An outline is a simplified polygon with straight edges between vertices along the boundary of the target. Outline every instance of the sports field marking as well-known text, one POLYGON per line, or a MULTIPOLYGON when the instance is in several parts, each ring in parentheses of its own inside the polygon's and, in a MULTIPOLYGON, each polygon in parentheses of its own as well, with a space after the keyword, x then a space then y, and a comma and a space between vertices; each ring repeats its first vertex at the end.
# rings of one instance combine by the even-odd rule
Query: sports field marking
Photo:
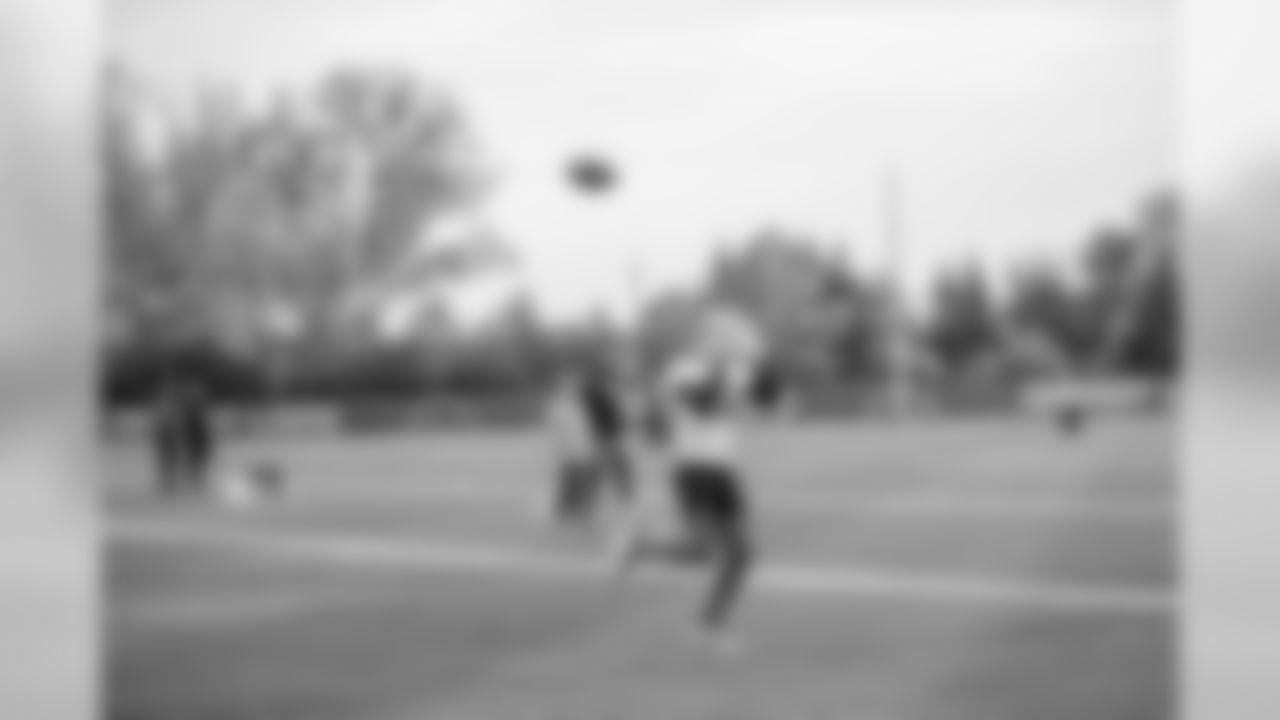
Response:
MULTIPOLYGON (((602 580, 608 578, 608 569, 592 559, 482 545, 406 541, 355 535, 286 534, 237 528, 228 530, 136 522, 112 525, 109 533, 117 539, 215 545, 226 550, 311 561, 344 564, 366 569, 388 568, 426 572, 470 572, 545 578, 602 580)), ((814 598, 860 597, 957 605, 999 606, 1048 612, 1156 615, 1174 613, 1173 598, 1166 591, 1090 588, 999 580, 953 578, 827 566, 765 565, 751 581, 758 590, 772 594, 814 598)), ((672 572, 644 572, 639 578, 671 577, 672 572)))
MULTIPOLYGON (((1004 519, 1038 519, 1060 517, 1083 520, 1107 520, 1123 522, 1172 522, 1175 518, 1175 509, 1172 503, 1123 501, 1114 502, 1025 499, 978 498, 939 494, 874 498, 855 498, 835 493, 795 493, 788 495, 762 495, 770 510, 822 514, 869 514, 891 516, 979 516, 1004 519)), ((302 490, 301 494, 309 498, 361 503, 385 502, 390 499, 414 499, 528 506, 532 502, 544 502, 545 491, 536 494, 491 486, 464 485, 460 483, 415 485, 398 483, 371 489, 367 486, 318 486, 302 490)))
POLYGON ((159 625, 184 629, 214 630, 243 623, 267 620, 329 606, 362 597, 353 593, 330 590, 251 595, 234 597, 215 592, 202 593, 198 599, 153 601, 133 598, 118 604, 118 609, 113 609, 112 614, 126 623, 151 626, 159 625))

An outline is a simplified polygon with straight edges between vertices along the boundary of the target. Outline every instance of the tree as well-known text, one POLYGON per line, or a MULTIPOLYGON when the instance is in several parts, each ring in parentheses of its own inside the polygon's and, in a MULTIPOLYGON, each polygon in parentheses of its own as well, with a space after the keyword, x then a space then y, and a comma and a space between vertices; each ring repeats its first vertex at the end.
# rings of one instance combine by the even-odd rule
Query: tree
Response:
POLYGON ((1118 348, 1114 347, 1120 339, 1116 335, 1122 315, 1130 311, 1130 305, 1137 301, 1135 275, 1140 260, 1138 242, 1131 228, 1109 227, 1096 232, 1083 249, 1081 259, 1085 284, 1080 300, 1081 309, 1089 339, 1091 361, 1111 366, 1120 360, 1118 348))
POLYGON ((1005 347, 1020 366, 1046 372, 1072 371, 1170 373, 1177 369, 1180 329, 1180 293, 1176 247, 1180 231, 1181 217, 1177 194, 1167 190, 1153 194, 1143 204, 1136 223, 1105 226, 1091 236, 1078 257, 1084 281, 1080 288, 1073 288, 1053 265, 1043 262, 1022 267, 1015 274, 1012 294, 1005 309, 1005 347))
POLYGON ((1181 290, 1177 253, 1182 221, 1178 197, 1171 190, 1152 194, 1144 205, 1131 236, 1131 260, 1114 316, 1110 319, 1104 349, 1114 354, 1113 361, 1126 369, 1145 373, 1170 374, 1178 370, 1181 329, 1181 290))
POLYGON ((585 318, 544 327, 544 334, 547 339, 550 363, 555 368, 560 371, 593 367, 605 367, 618 357, 624 345, 620 334, 603 313, 596 313, 585 318))
POLYGON ((162 308, 183 305, 178 296, 187 285, 192 263, 184 260, 184 252, 191 249, 183 236, 176 236, 169 242, 171 217, 163 170, 157 158, 146 156, 140 136, 140 127, 147 100, 138 80, 122 68, 111 66, 105 72, 103 112, 100 121, 100 144, 103 154, 103 209, 107 242, 105 302, 109 319, 121 344, 127 344, 136 337, 156 337, 162 308))
POLYGON ((1142 208, 1136 223, 1129 227, 1111 229, 1098 233, 1085 249, 1084 259, 1087 281, 1085 308, 1092 337, 1094 362, 1102 369, 1168 373, 1176 367, 1179 329, 1179 291, 1176 262, 1176 240, 1179 232, 1180 216, 1176 195, 1162 191, 1149 198, 1142 208))
POLYGON ((1181 364, 1180 342, 1182 319, 1180 280, 1176 268, 1172 262, 1162 261, 1156 267, 1142 296, 1142 305, 1136 309, 1137 317, 1134 323, 1136 329, 1124 349, 1124 360, 1131 369, 1141 372, 1168 375, 1177 374, 1181 364))
POLYGON ((465 119, 451 98, 407 73, 381 68, 348 68, 333 72, 290 104, 284 102, 262 123, 253 189, 258 221, 249 236, 261 254, 255 259, 268 276, 258 281, 287 294, 317 323, 324 323, 352 307, 376 310, 383 300, 425 285, 435 288, 495 260, 497 239, 487 235, 441 248, 435 230, 461 213, 471 212, 484 198, 488 178, 465 119), (352 302, 357 298, 373 300, 368 303, 352 302))
POLYGON ((842 379, 853 380, 884 376, 886 355, 885 350, 890 330, 886 325, 887 311, 892 295, 886 284, 858 274, 854 268, 846 267, 844 274, 836 278, 827 288, 829 301, 843 307, 845 314, 837 329, 833 346, 838 374, 842 379))
POLYGON ((1019 268, 1015 273, 1012 290, 1006 309, 1006 327, 1010 335, 1021 339, 1033 338, 1036 345, 1049 348, 1043 352, 1037 351, 1037 355, 1052 356, 1066 367, 1080 367, 1087 359, 1092 348, 1092 335, 1087 318, 1082 312, 1080 296, 1052 266, 1045 262, 1019 268))
POLYGON ((483 201, 488 179, 465 120, 451 99, 402 72, 378 69, 348 69, 335 72, 301 95, 282 95, 263 112, 241 110, 234 95, 207 91, 185 121, 168 118, 166 147, 156 156, 142 152, 135 130, 148 95, 146 87, 122 69, 111 68, 102 123, 108 245, 107 302, 121 337, 160 339, 181 334, 255 346, 270 338, 269 307, 292 314, 302 332, 319 332, 350 308, 377 310, 385 300, 457 279, 500 258, 492 236, 441 247, 431 230, 450 218, 473 210, 483 201), (366 304, 348 302, 361 294, 374 300, 366 304))
POLYGON ((1060 376, 1072 371, 1072 363, 1059 343, 1043 329, 1032 326, 1013 327, 1006 332, 1002 340, 1002 353, 1008 364, 1008 369, 1021 378, 1040 378, 1060 376))
POLYGON ((964 371, 988 356, 1000 339, 1000 319, 985 276, 975 264, 964 264, 943 271, 935 280, 932 312, 933 316, 925 331, 928 344, 948 369, 964 371))
POLYGON ((475 360, 482 363, 509 388, 526 389, 539 386, 549 381, 553 370, 553 355, 536 307, 527 295, 517 295, 509 301, 488 326, 484 328, 473 349, 475 360))
POLYGON ((403 260, 421 234, 433 222, 477 202, 488 187, 488 179, 468 124, 456 103, 441 90, 426 85, 409 73, 387 68, 358 68, 338 70, 323 80, 316 89, 314 101, 323 123, 322 133, 331 150, 348 163, 351 185, 347 188, 357 240, 352 259, 359 267, 379 272, 403 260))
POLYGON ((249 177, 256 130, 230 93, 205 88, 186 117, 168 111, 162 98, 124 68, 109 66, 101 120, 107 248, 106 305, 119 342, 149 344, 153 352, 174 353, 184 348, 207 348, 246 299, 243 275, 257 271, 263 264, 240 253, 243 225, 251 220, 240 200, 249 177))
POLYGON ((738 307, 759 322, 782 367, 791 373, 813 379, 832 378, 851 358, 855 338, 860 342, 875 322, 869 288, 852 274, 842 256, 829 252, 802 235, 776 229, 765 229, 747 238, 746 242, 716 258, 709 273, 707 295, 738 307))

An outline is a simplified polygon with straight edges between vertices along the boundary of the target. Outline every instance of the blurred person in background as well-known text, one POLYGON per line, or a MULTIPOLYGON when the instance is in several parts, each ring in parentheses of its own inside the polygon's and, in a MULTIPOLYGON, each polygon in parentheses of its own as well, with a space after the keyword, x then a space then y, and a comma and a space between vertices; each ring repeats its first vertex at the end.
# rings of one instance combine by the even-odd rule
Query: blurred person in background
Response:
POLYGON ((633 470, 628 443, 630 421, 626 398, 617 373, 605 368, 595 366, 573 370, 563 378, 553 393, 549 417, 557 467, 557 480, 553 500, 553 516, 559 523, 577 525, 596 519, 607 492, 617 503, 626 503, 631 499, 633 487, 633 470))
POLYGON ((186 374, 176 373, 164 383, 157 396, 153 417, 153 443, 161 494, 167 496, 198 493, 206 489, 215 449, 214 427, 208 400, 203 390, 195 380, 186 374))

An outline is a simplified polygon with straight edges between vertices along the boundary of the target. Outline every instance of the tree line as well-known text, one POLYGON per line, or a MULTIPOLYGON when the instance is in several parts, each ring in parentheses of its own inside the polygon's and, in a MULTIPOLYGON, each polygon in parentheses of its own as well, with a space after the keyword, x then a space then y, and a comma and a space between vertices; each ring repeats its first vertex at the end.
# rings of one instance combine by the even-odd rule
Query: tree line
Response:
MULTIPOLYGON (((172 371, 199 375, 213 394, 241 402, 281 395, 310 398, 509 395, 537 392, 568 365, 601 360, 632 347, 654 360, 681 340, 690 306, 710 297, 742 308, 765 328, 781 371, 799 385, 876 385, 890 372, 888 317, 894 296, 886 280, 832 249, 835 244, 793 228, 759 228, 711 259, 699 283, 649 298, 634 329, 618 327, 601 317, 570 323, 547 322, 530 297, 519 297, 481 328, 465 331, 453 326, 444 306, 420 315, 412 329, 390 338, 378 328, 377 310, 388 297, 431 296, 514 259, 502 240, 475 229, 447 239, 443 230, 483 208, 495 175, 461 106, 447 92, 396 68, 339 68, 311 84, 253 105, 233 94, 210 91, 179 105, 121 66, 107 70, 102 117, 107 280, 105 289, 104 394, 112 404, 142 401, 172 371)), ((1133 217, 1094 232, 1072 263, 1048 259, 1023 264, 996 279, 971 261, 947 267, 932 280, 927 312, 909 317, 911 371, 924 383, 1008 387, 1029 377, 1086 372, 1172 375, 1177 371, 1180 312, 1175 246, 1180 219, 1177 196, 1170 190, 1135 199, 1133 217)))

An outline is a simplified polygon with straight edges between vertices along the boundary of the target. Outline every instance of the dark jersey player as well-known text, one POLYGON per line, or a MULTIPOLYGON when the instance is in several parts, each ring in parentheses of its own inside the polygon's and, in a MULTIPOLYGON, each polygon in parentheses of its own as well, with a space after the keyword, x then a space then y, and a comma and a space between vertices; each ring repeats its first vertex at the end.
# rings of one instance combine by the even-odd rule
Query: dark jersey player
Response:
POLYGON ((169 383, 161 392, 157 403, 154 421, 153 437, 162 493, 168 495, 193 493, 204 489, 215 444, 213 423, 210 412, 203 394, 194 382, 186 379, 178 379, 169 383))
POLYGON ((589 371, 570 378, 562 385, 553 401, 552 424, 556 442, 559 465, 554 507, 555 516, 561 522, 576 524, 593 518, 606 492, 622 503, 630 499, 632 488, 632 475, 627 448, 628 419, 625 404, 620 391, 605 373, 589 371))

